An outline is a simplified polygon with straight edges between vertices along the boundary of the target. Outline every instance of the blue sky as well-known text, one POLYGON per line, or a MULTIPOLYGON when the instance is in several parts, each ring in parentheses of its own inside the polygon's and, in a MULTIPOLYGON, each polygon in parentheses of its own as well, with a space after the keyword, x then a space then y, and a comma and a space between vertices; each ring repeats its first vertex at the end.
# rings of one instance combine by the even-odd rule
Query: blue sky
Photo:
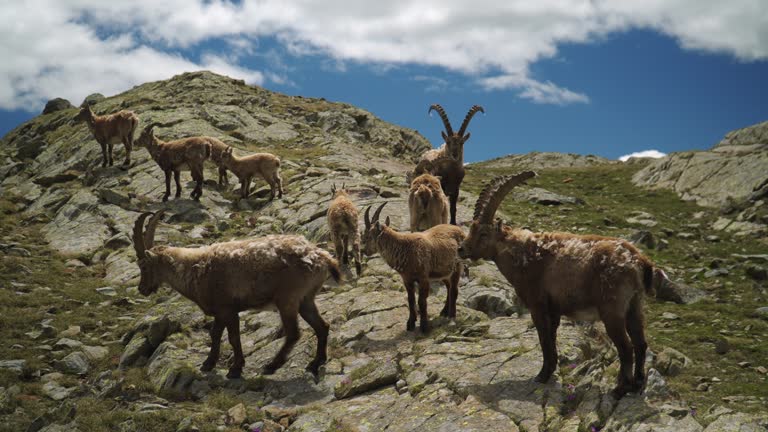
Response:
POLYGON ((481 2, 490 10, 481 13, 459 2, 403 2, 381 5, 331 1, 318 10, 296 2, 185 2, 163 6, 142 0, 109 3, 85 0, 75 8, 44 0, 33 0, 39 7, 21 9, 8 4, 0 5, 1 56, 12 61, 0 66, 0 135, 40 112, 47 98, 62 96, 77 104, 89 93, 115 94, 141 82, 166 78, 186 70, 211 69, 280 92, 346 102, 365 108, 383 119, 416 129, 438 146, 442 125, 438 117, 426 115, 430 103, 442 103, 454 123, 459 124, 470 105, 481 104, 487 113, 476 115, 469 129, 473 134, 466 147, 466 160, 476 161, 511 153, 554 151, 594 154, 610 158, 650 149, 668 152, 712 147, 729 130, 768 120, 768 22, 768 6, 752 1, 730 1, 725 11, 716 1, 624 2, 618 9, 615 4, 574 0, 542 0, 532 7, 529 2, 481 2), (55 25, 61 33, 29 32, 32 28, 55 25), (28 13, 45 9, 45 14, 28 13))

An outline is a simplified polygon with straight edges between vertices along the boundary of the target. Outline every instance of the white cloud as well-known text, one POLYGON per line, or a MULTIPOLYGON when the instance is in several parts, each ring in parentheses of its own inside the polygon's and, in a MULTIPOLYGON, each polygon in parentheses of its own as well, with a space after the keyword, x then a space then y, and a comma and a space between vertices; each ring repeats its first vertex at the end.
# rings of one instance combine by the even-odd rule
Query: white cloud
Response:
POLYGON ((651 29, 671 36, 685 49, 728 54, 744 61, 768 58, 768 3, 763 0, 628 0, 619 2, 606 0, 421 0, 394 0, 386 2, 354 1, 246 0, 236 3, 224 0, 70 0, 33 0, 25 2, 0 2, 0 59, 0 108, 16 108, 39 103, 46 98, 64 95, 77 101, 88 92, 113 93, 149 79, 160 79, 185 70, 210 68, 258 83, 271 76, 290 81, 285 71, 259 72, 237 65, 243 55, 258 55, 258 39, 265 36, 275 37, 291 55, 323 55, 322 63, 342 69, 347 62, 373 64, 379 71, 398 64, 416 64, 439 67, 469 76, 475 83, 489 90, 508 89, 533 102, 561 104, 589 102, 588 95, 532 75, 530 65, 540 60, 555 57, 562 43, 588 43, 611 33, 637 28, 651 29), (231 53, 220 53, 196 63, 178 55, 176 49, 193 48, 216 37, 226 41, 231 53), (115 37, 104 39, 105 32, 115 37))
POLYGON ((564 105, 572 103, 589 103, 589 97, 583 93, 579 93, 560 87, 549 81, 543 83, 532 79, 522 75, 503 75, 480 79, 480 84, 488 90, 493 90, 509 88, 523 89, 520 93, 520 97, 531 100, 536 103, 564 105))
POLYGON ((647 150, 636 152, 621 156, 618 159, 623 162, 624 162, 631 158, 661 158, 666 156, 667 154, 654 149, 650 149, 652 150, 647 150))
POLYGON ((0 64, 0 109, 23 109, 35 111, 40 109, 45 100, 57 96, 65 98, 78 105, 85 96, 93 92, 113 94, 144 82, 167 78, 186 71, 206 69, 245 80, 250 83, 261 84, 264 78, 261 72, 241 67, 220 55, 204 54, 198 64, 172 52, 163 51, 138 43, 133 35, 126 33, 105 39, 97 36, 97 29, 74 19, 79 16, 61 6, 59 2, 31 1, 13 9, 5 2, 0 8, 0 56, 3 60, 0 64))

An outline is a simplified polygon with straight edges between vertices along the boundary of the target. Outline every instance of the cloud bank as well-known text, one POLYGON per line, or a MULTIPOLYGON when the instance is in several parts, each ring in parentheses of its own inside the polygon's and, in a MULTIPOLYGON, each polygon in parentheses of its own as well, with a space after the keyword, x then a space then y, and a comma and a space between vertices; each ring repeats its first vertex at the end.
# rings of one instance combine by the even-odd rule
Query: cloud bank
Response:
POLYGON ((285 0, 243 0, 237 3, 221 0, 110 0, 31 0, 23 2, 0 2, 0 57, 0 109, 38 109, 47 98, 64 96, 76 103, 93 90, 111 95, 142 82, 165 78, 184 71, 208 69, 259 84, 270 79, 292 81, 280 71, 258 71, 242 66, 242 58, 259 53, 258 40, 262 37, 274 37, 292 56, 320 55, 328 65, 353 61, 377 66, 418 64, 439 67, 469 76, 481 89, 510 91, 535 103, 565 104, 590 102, 588 95, 532 75, 529 66, 540 60, 556 56, 562 43, 589 43, 611 33, 637 28, 651 29, 675 38, 683 49, 728 54, 744 62, 768 58, 768 3, 761 0, 629 0, 620 2, 605 0, 482 0, 441 0, 372 2, 285 0), (195 61, 180 55, 180 51, 202 49, 204 43, 222 39, 230 50, 226 53, 204 53, 195 61))

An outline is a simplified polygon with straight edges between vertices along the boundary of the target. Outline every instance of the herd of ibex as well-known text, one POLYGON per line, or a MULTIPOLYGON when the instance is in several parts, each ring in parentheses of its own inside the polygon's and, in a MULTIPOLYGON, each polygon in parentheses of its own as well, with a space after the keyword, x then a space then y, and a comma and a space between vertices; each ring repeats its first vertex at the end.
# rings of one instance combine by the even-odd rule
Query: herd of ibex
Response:
MULTIPOLYGON (((329 328, 316 307, 315 296, 329 276, 340 282, 342 275, 337 259, 347 265, 352 257, 358 277, 362 271, 361 254, 377 254, 401 276, 407 292, 409 312, 405 330, 413 331, 418 316, 422 333, 430 330, 426 304, 431 281, 443 281, 447 291, 442 317, 455 318, 460 277, 467 260, 492 260, 513 287, 519 299, 528 308, 537 331, 543 355, 543 365, 535 381, 546 382, 557 367, 556 333, 562 315, 576 320, 603 321, 607 333, 619 352, 620 366, 615 396, 642 389, 645 379, 644 362, 647 345, 644 333, 643 297, 651 294, 667 276, 633 245, 619 238, 552 232, 537 233, 505 225, 494 216, 505 196, 515 187, 537 176, 531 171, 498 177, 489 182, 478 198, 467 233, 458 226, 456 214, 460 186, 465 175, 463 148, 470 136, 466 129, 474 115, 485 110, 476 104, 468 112, 458 131, 454 132, 444 108, 436 104, 428 109, 438 113, 445 127, 442 147, 425 152, 409 176, 410 233, 397 231, 379 220, 385 201, 370 215, 371 205, 364 210, 364 229, 358 230, 359 211, 353 201, 354 191, 334 185, 327 215, 330 238, 335 248, 335 258, 298 235, 276 235, 193 248, 154 246, 154 232, 164 212, 142 214, 135 223, 133 240, 141 275, 139 291, 148 296, 164 283, 196 303, 205 314, 213 317, 210 354, 199 369, 210 372, 217 363, 222 333, 225 327, 235 355, 227 377, 238 378, 244 365, 238 315, 240 311, 274 305, 280 313, 285 337, 284 346, 262 372, 269 374, 282 366, 299 337, 298 314, 310 325, 317 337, 317 353, 307 369, 316 376, 326 357, 329 328)), ((165 174, 166 189, 163 202, 170 196, 170 173, 174 173, 177 199, 180 195, 180 170, 189 169, 197 185, 190 196, 197 201, 202 194, 204 161, 210 160, 219 166, 219 185, 227 184, 227 169, 239 178, 241 198, 249 196, 252 177, 262 177, 271 187, 270 200, 283 195, 279 157, 265 152, 237 158, 232 148, 212 137, 192 137, 166 142, 155 137, 151 124, 142 131, 135 144, 146 149, 165 174)), ((139 118, 129 110, 99 117, 86 105, 74 119, 86 122, 103 151, 102 165, 112 165, 112 143, 124 142, 126 153, 124 168, 130 166, 130 154, 139 118)))

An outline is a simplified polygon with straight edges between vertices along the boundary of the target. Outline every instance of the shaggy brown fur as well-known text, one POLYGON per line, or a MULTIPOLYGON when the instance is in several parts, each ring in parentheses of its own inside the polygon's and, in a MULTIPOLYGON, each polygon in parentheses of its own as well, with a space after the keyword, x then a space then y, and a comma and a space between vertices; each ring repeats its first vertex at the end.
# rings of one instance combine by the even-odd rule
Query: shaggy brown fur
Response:
POLYGON ((337 190, 334 185, 332 188, 333 199, 328 210, 327 218, 331 240, 334 243, 337 259, 341 259, 344 265, 349 264, 349 245, 351 241, 351 252, 355 262, 356 273, 359 277, 362 271, 360 249, 360 238, 358 228, 358 217, 359 213, 357 208, 350 198, 348 192, 342 184, 342 188, 337 190))
POLYGON ((270 185, 270 200, 274 199, 277 191, 278 199, 283 196, 282 181, 280 174, 280 159, 275 155, 268 153, 257 153, 242 157, 238 157, 233 154, 233 147, 228 147, 230 148, 221 155, 222 164, 237 176, 241 183, 241 198, 247 198, 250 194, 251 181, 256 175, 261 177, 270 185))
POLYGON ((439 179, 429 174, 423 174, 412 181, 410 189, 409 198, 410 232, 422 231, 437 225, 448 223, 449 215, 449 202, 441 187, 439 179))
POLYGON ((204 161, 211 156, 211 142, 214 138, 202 136, 185 138, 166 142, 154 137, 153 126, 150 125, 143 130, 136 144, 147 149, 153 159, 165 174, 166 192, 161 200, 166 201, 170 195, 170 187, 171 173, 173 173, 176 185, 176 198, 181 197, 180 171, 189 169, 196 186, 190 195, 192 199, 199 200, 202 193, 204 161))
POLYGON ((438 149, 429 150, 423 153, 420 164, 445 158, 452 159, 452 163, 443 163, 436 165, 434 170, 426 171, 441 178, 441 186, 444 192, 448 196, 450 204, 450 223, 456 226, 456 208, 460 189, 465 173, 463 158, 463 148, 466 141, 470 138, 471 134, 465 132, 473 116, 478 112, 485 112, 481 106, 475 105, 469 110, 458 132, 454 133, 450 122, 443 108, 438 103, 430 106, 429 113, 433 110, 437 111, 443 122, 445 129, 441 134, 445 143, 438 149))
POLYGON ((644 364, 647 345, 644 332, 643 294, 654 295, 654 288, 665 276, 661 270, 656 269, 651 261, 629 242, 616 238, 553 232, 536 233, 523 229, 514 229, 493 221, 493 217, 504 196, 514 187, 535 176, 534 172, 526 172, 513 176, 506 176, 496 179, 484 189, 475 207, 475 217, 468 236, 459 249, 459 255, 463 258, 492 260, 514 288, 519 298, 528 308, 538 332, 544 360, 542 368, 535 380, 546 383, 557 366, 556 332, 562 315, 578 320, 601 320, 605 325, 608 335, 617 347, 621 364, 617 387, 613 390, 617 397, 641 388, 645 380, 644 364), (632 370, 634 349, 634 375, 632 370))
POLYGON ((117 143, 124 143, 126 154, 122 167, 127 168, 130 164, 130 159, 133 143, 133 135, 139 123, 139 117, 131 111, 124 110, 111 114, 99 116, 93 113, 88 104, 84 104, 80 109, 79 113, 72 119, 76 122, 85 122, 92 133, 94 137, 101 147, 102 153, 102 167, 113 166, 113 145, 117 143))
POLYGON ((315 304, 315 297, 330 274, 338 282, 341 276, 337 261, 330 254, 307 241, 303 236, 273 235, 255 239, 214 244, 197 248, 187 248, 164 246, 153 246, 155 228, 162 217, 162 211, 152 216, 144 233, 143 229, 144 221, 152 213, 143 213, 134 225, 133 240, 141 275, 138 291, 145 296, 155 292, 161 284, 166 284, 198 305, 205 314, 214 317, 210 353, 200 368, 202 372, 212 370, 218 361, 222 332, 226 328, 234 354, 234 360, 227 375, 228 379, 240 377, 245 362, 241 346, 238 312, 250 309, 260 309, 273 304, 279 311, 285 335, 284 344, 272 361, 264 367, 263 373, 270 374, 282 366, 291 350, 300 337, 297 315, 301 316, 313 329, 317 338, 316 356, 306 369, 316 375, 320 366, 326 361, 326 348, 329 326, 322 318, 315 304))
POLYGON ((216 164, 218 168, 218 186, 224 186, 229 184, 228 180, 227 169, 224 165, 222 159, 223 152, 226 152, 229 147, 227 144, 215 138, 210 138, 211 150, 211 155, 210 160, 216 164))
POLYGON ((409 332, 415 329, 416 313, 415 284, 419 284, 419 297, 418 301, 420 326, 423 333, 429 332, 429 322, 427 310, 427 300, 430 290, 430 280, 442 280, 447 290, 447 299, 440 316, 456 318, 456 301, 458 293, 458 285, 463 266, 457 255, 457 249, 466 236, 459 227, 445 224, 436 226, 419 233, 400 233, 389 227, 389 217, 384 225, 380 224, 378 217, 386 202, 376 210, 372 222, 369 218, 370 207, 366 208, 365 217, 366 229, 363 236, 366 248, 365 253, 369 255, 379 252, 386 263, 400 274, 408 294, 409 314, 406 328, 409 332))

